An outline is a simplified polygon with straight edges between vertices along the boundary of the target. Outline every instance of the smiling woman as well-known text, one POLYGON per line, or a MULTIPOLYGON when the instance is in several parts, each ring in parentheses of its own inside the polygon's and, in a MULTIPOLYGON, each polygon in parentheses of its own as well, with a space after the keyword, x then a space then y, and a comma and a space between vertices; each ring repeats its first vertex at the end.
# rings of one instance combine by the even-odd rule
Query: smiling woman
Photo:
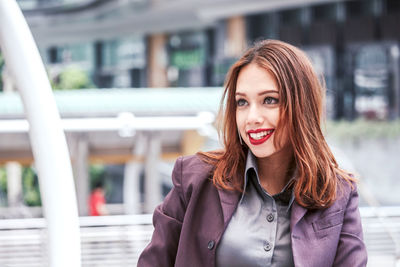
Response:
POLYGON ((153 219, 155 230, 151 241, 140 257, 138 266, 308 266, 312 267, 345 266, 365 266, 367 261, 366 249, 363 240, 356 185, 351 175, 340 169, 323 136, 320 125, 323 109, 324 90, 308 59, 300 49, 280 41, 266 40, 258 43, 247 51, 231 68, 228 75, 220 111, 220 129, 225 147, 222 151, 202 152, 195 156, 182 157, 177 160, 172 176, 174 187, 161 205, 156 208, 153 219))
POLYGON ((279 120, 279 92, 275 80, 271 74, 266 70, 253 63, 244 67, 239 74, 237 81, 237 86, 235 96, 237 105, 236 112, 236 120, 240 135, 247 146, 252 148, 253 154, 258 158, 264 158, 271 155, 279 149, 274 146, 274 132, 279 120))

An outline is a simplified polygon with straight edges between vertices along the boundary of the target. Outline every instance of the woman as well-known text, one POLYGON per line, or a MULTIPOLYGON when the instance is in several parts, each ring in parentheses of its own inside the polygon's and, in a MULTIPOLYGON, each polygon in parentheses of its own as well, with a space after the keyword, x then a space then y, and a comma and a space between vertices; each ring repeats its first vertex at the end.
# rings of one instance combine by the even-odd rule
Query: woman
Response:
POLYGON ((365 266, 367 261, 366 249, 362 239, 362 229, 358 206, 358 197, 353 178, 339 168, 321 132, 320 123, 323 112, 323 101, 324 91, 309 61, 303 52, 297 48, 279 41, 267 40, 258 43, 247 51, 231 68, 228 76, 220 110, 224 151, 201 153, 195 156, 182 157, 177 160, 172 176, 174 187, 161 205, 156 208, 153 219, 155 230, 151 241, 139 258, 138 266, 219 266, 304 266, 308 267, 341 266, 365 266))

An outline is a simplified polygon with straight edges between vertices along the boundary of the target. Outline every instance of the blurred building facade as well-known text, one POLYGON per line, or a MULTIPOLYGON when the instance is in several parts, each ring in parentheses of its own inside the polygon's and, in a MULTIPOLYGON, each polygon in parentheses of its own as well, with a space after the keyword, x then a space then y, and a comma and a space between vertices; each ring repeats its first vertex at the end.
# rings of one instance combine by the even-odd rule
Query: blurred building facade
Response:
POLYGON ((396 0, 336 0, 328 1, 314 0, 252 1, 237 0, 203 1, 119 0, 19 0, 50 72, 55 75, 69 65, 77 64, 91 75, 96 86, 100 88, 120 87, 164 87, 221 86, 229 67, 247 47, 257 40, 266 38, 279 39, 301 47, 307 51, 319 73, 324 76, 327 84, 328 117, 335 119, 351 119, 362 117, 369 119, 391 119, 400 117, 399 44, 400 32, 395 25, 400 20, 400 3, 396 0))
MULTIPOLYGON (((77 68, 89 75, 95 87, 112 89, 74 90, 58 91, 54 93, 61 116, 65 124, 75 121, 81 128, 65 129, 72 162, 80 215, 87 215, 87 202, 91 179, 100 174, 91 165, 100 163, 100 168, 106 166, 102 176, 106 183, 111 214, 151 213, 171 187, 170 176, 174 160, 180 155, 192 154, 199 150, 214 149, 217 142, 214 134, 207 132, 208 127, 187 129, 173 129, 173 120, 185 115, 189 121, 204 119, 204 111, 215 115, 227 70, 246 48, 257 40, 266 38, 279 39, 298 46, 305 50, 313 62, 319 75, 324 76, 327 88, 327 117, 334 120, 363 118, 368 120, 391 121, 400 117, 400 88, 399 51, 400 31, 397 26, 400 16, 400 1, 396 0, 167 0, 17 0, 23 10, 52 80, 57 80, 65 70, 77 68), (170 129, 134 129, 140 120, 165 121, 170 129), (98 118, 103 119, 94 131, 89 129, 98 118), (120 125, 111 129, 110 125, 120 125)), ((350 136, 346 133, 343 143, 329 143, 340 147, 351 159, 349 171, 359 171, 361 204, 376 207, 380 205, 394 206, 395 213, 385 213, 392 207, 385 207, 381 214, 391 214, 389 225, 372 209, 372 216, 362 211, 364 228, 371 266, 393 265, 393 259, 398 259, 398 196, 392 192, 398 190, 399 130, 386 126, 387 134, 374 138, 372 132, 366 131, 370 139, 350 136)), ((0 192, 0 218, 36 217, 43 216, 40 207, 27 208, 21 196, 33 195, 25 189, 28 182, 38 189, 38 178, 32 169, 24 169, 20 166, 35 166, 26 126, 7 131, 4 126, 9 122, 21 125, 25 116, 18 94, 13 93, 13 81, 7 72, 0 53, 0 88, 6 93, 0 93, 0 187, 7 189, 0 192)), ((129 257, 117 255, 119 261, 129 257)), ((13 227, 2 225, 8 232, 13 227)), ((125 220, 116 216, 118 223, 125 220)), ((112 237, 120 239, 120 233, 112 237)), ((126 233, 125 228, 117 227, 126 233)))
MULTIPOLYGON (((131 112, 136 116, 197 116, 198 111, 216 112, 220 93, 217 88, 189 93, 189 87, 221 87, 230 66, 248 46, 260 39, 270 38, 282 40, 303 48, 312 60, 319 75, 324 76, 327 88, 327 117, 334 120, 362 118, 380 120, 392 120, 400 117, 400 87, 399 50, 400 32, 395 25, 400 17, 400 2, 396 0, 273 0, 269 1, 247 0, 84 0, 19 0, 49 73, 50 78, 55 79, 68 68, 79 68, 88 74, 97 88, 114 88, 119 90, 57 92, 61 115, 64 119, 75 118, 118 117, 119 112, 131 112), (164 104, 167 96, 153 89, 153 99, 141 88, 169 88, 180 86, 170 106, 164 104), (186 92, 188 97, 178 97, 186 92)), ((163 174, 168 182, 173 160, 181 154, 192 154, 206 146, 206 138, 194 130, 187 131, 147 132, 124 137, 117 131, 108 133, 66 132, 74 168, 81 216, 86 214, 86 201, 90 186, 89 165, 94 163, 113 164, 117 165, 107 169, 112 193, 108 200, 115 203, 126 203, 121 213, 151 212, 159 198, 147 201, 146 197, 160 194, 161 189, 151 188, 142 177, 159 179, 163 174), (153 202, 150 206, 137 207, 137 203, 153 202), (155 162, 168 162, 154 167, 155 162)), ((33 161, 27 132, 5 134, 0 141, 0 164, 6 163, 9 180, 15 181, 9 184, 8 203, 17 207, 21 192, 21 170, 9 161, 30 165, 33 161)), ((0 96, 0 119, 20 119, 24 117, 22 107, 15 103, 15 96, 0 96)), ((4 88, 12 88, 12 81, 3 73, 4 88)))

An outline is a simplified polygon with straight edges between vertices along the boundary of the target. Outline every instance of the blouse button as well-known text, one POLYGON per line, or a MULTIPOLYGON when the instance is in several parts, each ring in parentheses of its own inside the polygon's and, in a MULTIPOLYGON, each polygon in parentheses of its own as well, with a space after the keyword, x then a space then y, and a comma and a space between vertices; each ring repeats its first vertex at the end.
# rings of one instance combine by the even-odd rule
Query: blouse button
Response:
POLYGON ((268 252, 268 250, 269 252, 272 248, 271 244, 267 241, 264 245, 264 250, 268 252))
POLYGON ((211 250, 213 249, 215 242, 212 240, 208 242, 208 249, 211 250))
POLYGON ((267 220, 268 222, 272 222, 274 219, 274 215, 271 213, 267 215, 267 220))

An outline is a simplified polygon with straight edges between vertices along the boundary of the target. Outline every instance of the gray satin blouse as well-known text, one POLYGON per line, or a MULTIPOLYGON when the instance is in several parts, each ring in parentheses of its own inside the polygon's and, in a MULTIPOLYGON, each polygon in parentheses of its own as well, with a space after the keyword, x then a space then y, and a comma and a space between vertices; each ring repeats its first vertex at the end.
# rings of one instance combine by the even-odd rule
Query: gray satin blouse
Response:
POLYGON ((290 231, 290 220, 291 206, 294 200, 294 196, 292 192, 292 188, 288 188, 288 185, 278 194, 271 196, 261 187, 258 176, 257 167, 254 155, 249 151, 247 156, 244 188, 242 196, 237 208, 230 221, 219 243, 216 253, 216 266, 221 267, 265 266, 282 267, 289 267, 294 266, 291 246, 290 231))

